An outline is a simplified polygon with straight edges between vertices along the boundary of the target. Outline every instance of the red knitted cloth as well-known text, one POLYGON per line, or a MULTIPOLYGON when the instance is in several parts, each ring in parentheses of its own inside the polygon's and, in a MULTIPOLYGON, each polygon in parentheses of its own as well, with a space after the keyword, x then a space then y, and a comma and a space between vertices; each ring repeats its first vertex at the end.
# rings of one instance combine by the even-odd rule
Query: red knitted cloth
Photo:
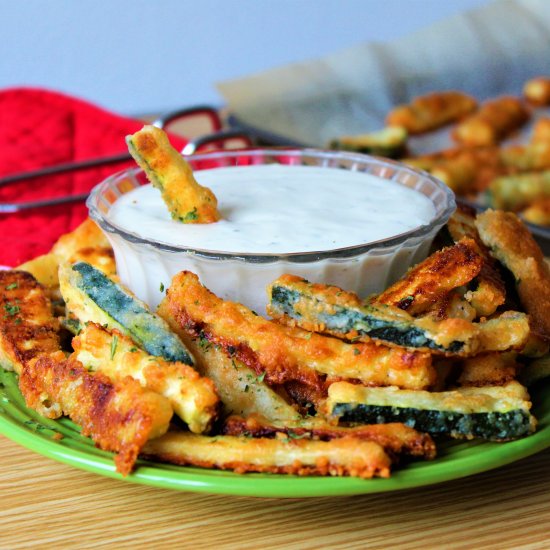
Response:
MULTIPOLYGON (((29 88, 13 88, 0 91, 0 177, 21 172, 72 161, 111 156, 127 152, 125 136, 138 130, 144 125, 141 121, 116 115, 84 101, 55 92, 29 88)), ((15 266, 36 256, 47 252, 58 237, 77 226, 87 215, 86 205, 82 202, 30 210, 15 214, 0 213, 0 265, 15 266)), ((89 169, 81 172, 40 178, 0 187, 0 203, 14 202, 88 192, 95 185, 111 174, 135 163, 130 161, 99 168, 89 169)), ((172 143, 178 148, 184 147, 185 141, 171 136, 172 143)))

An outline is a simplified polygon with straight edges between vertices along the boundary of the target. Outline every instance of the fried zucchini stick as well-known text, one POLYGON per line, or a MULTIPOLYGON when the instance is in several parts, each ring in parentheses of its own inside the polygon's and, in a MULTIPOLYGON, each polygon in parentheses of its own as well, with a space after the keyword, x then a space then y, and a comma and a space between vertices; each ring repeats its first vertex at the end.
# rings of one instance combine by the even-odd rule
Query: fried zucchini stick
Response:
POLYGON ((490 250, 492 255, 506 267, 514 276, 519 297, 524 308, 529 315, 533 332, 547 341, 550 341, 550 317, 548 313, 550 309, 550 270, 539 247, 530 232, 514 213, 500 211, 488 210, 478 215, 476 223, 481 239, 490 250))
POLYGON ((69 416, 74 422, 82 427, 82 434, 91 437, 100 448, 118 453, 115 459, 117 471, 124 475, 130 473, 141 449, 148 439, 160 436, 167 431, 173 411, 169 401, 159 394, 143 389, 137 381, 129 377, 122 382, 112 382, 102 373, 90 373, 73 357, 66 359, 62 351, 54 354, 41 356, 37 360, 23 366, 19 380, 19 385, 27 405, 47 417, 54 418, 63 414, 69 416))
POLYGON ((513 352, 503 353, 495 353, 481 354, 471 358, 464 359, 459 366, 460 370, 460 374, 457 381, 460 386, 474 386, 478 387, 503 385, 515 379, 518 369, 518 365, 516 360, 517 354, 513 352))
POLYGON ((284 439, 252 438, 228 436, 207 437, 183 432, 170 432, 161 437, 147 442, 142 452, 145 457, 170 463, 228 470, 232 470, 239 474, 250 472, 289 474, 304 476, 310 475, 351 476, 363 478, 386 477, 390 475, 391 459, 379 444, 350 437, 326 441, 288 438, 284 439))
POLYGON ((189 165, 178 151, 172 147, 165 132, 153 126, 147 125, 141 130, 126 138, 129 151, 138 164, 145 172, 150 182, 161 191, 162 197, 170 212, 173 219, 183 223, 212 223, 220 220, 220 215, 217 209, 217 199, 210 189, 201 185, 197 182, 189 165))
POLYGON ((550 78, 540 76, 529 80, 524 84, 523 93, 528 102, 535 106, 543 106, 550 105, 550 78))
POLYGON ((42 354, 52 353, 60 349, 60 343, 58 334, 59 324, 53 315, 51 304, 44 289, 29 272, 13 270, 0 272, 0 366, 7 370, 14 370, 18 375, 26 363, 42 354))
POLYGON ((518 211, 527 207, 535 201, 550 198, 550 170, 546 170, 539 172, 529 172, 518 174, 499 177, 492 181, 488 189, 488 198, 492 207, 505 210, 518 211))
POLYGON ((472 239, 464 238, 459 243, 436 252, 407 272, 405 276, 375 297, 372 303, 390 305, 407 311, 410 315, 414 316, 424 313, 454 289, 466 285, 480 273, 483 263, 483 258, 478 252, 478 247, 472 239))
POLYGON ((433 459, 436 454, 436 447, 432 438, 427 434, 419 432, 401 423, 373 424, 351 427, 330 425, 325 420, 315 417, 306 419, 297 425, 270 424, 264 417, 255 415, 245 418, 234 416, 230 417, 224 422, 223 433, 227 435, 254 437, 278 437, 282 435, 297 439, 308 438, 325 441, 346 437, 376 442, 380 445, 393 457, 404 455, 433 459))
POLYGON ((529 118, 528 111, 519 99, 511 96, 504 96, 485 102, 476 112, 459 123, 453 131, 453 138, 463 145, 471 147, 494 145, 522 126, 529 118))
POLYGON ((478 329, 476 325, 464 319, 447 319, 437 322, 430 318, 416 319, 399 308, 383 304, 379 305, 362 302, 358 296, 335 286, 320 284, 313 284, 297 276, 287 274, 280 277, 269 286, 268 292, 270 300, 267 308, 270 315, 282 322, 291 326, 297 325, 307 330, 323 332, 347 340, 368 342, 372 339, 393 346, 424 350, 442 354, 457 355, 471 354, 478 350, 478 329))
POLYGON ((333 338, 281 325, 258 316, 242 305, 220 299, 199 283, 197 276, 189 272, 182 272, 175 276, 159 309, 164 318, 173 318, 186 333, 198 337, 202 336, 249 366, 259 375, 265 374, 265 382, 274 385, 296 382, 309 388, 317 404, 324 393, 325 377, 358 379, 365 383, 383 385, 398 385, 402 387, 427 388, 436 378, 429 354, 413 352, 370 344, 349 344, 333 338))
POLYGON ((219 400, 213 381, 202 377, 191 367, 180 362, 169 362, 158 357, 154 357, 137 347, 131 339, 116 330, 110 332, 94 323, 88 323, 72 342, 76 358, 84 365, 94 371, 100 371, 114 381, 120 382, 129 376, 139 381, 143 387, 165 396, 170 402, 175 412, 188 426, 193 433, 204 433, 209 431, 217 415, 219 400))
POLYGON ((402 126, 411 134, 420 134, 443 126, 449 123, 454 122, 473 112, 477 107, 477 101, 467 94, 457 91, 445 91, 432 93, 417 97, 409 104, 400 105, 393 109, 386 117, 386 124, 390 126, 402 126))

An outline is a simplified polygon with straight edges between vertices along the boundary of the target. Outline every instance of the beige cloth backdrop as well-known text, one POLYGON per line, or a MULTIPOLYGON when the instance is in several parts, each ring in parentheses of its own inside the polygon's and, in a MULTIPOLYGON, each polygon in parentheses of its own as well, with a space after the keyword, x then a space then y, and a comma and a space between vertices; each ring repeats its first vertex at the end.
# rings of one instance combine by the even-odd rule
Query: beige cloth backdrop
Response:
POLYGON ((485 7, 465 12, 391 43, 365 43, 322 58, 273 69, 259 74, 218 84, 218 89, 224 97, 231 113, 244 123, 308 145, 322 146, 335 136, 372 131, 382 127, 385 115, 392 106, 409 100, 419 94, 441 89, 459 89, 472 94, 481 100, 500 94, 520 94, 523 81, 540 74, 550 75, 550 0, 497 0, 485 7))

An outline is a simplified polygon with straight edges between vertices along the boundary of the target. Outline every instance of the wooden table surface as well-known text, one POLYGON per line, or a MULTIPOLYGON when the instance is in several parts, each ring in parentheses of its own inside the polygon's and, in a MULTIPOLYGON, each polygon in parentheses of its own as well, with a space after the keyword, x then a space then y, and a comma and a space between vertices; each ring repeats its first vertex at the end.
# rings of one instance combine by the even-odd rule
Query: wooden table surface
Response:
POLYGON ((349 497, 302 499, 260 499, 187 493, 154 488, 91 474, 40 456, 0 436, 0 546, 1 550, 38 547, 59 548, 163 548, 216 549, 419 548, 499 548, 550 548, 550 449, 507 466, 485 473, 433 486, 394 492, 349 497))

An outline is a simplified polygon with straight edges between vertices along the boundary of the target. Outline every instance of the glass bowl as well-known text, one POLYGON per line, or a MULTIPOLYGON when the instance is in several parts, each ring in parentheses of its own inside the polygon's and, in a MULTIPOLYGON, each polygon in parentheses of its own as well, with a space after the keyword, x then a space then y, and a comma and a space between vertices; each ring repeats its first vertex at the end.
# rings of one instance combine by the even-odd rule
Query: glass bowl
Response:
POLYGON ((429 223, 389 238, 344 248, 303 253, 272 254, 225 253, 171 245, 137 235, 110 221, 109 212, 112 205, 121 195, 148 182, 143 172, 137 168, 116 173, 95 187, 86 202, 91 216, 105 232, 113 247, 120 280, 154 309, 163 297, 162 289, 169 286, 172 277, 183 269, 196 273, 205 286, 222 298, 242 303, 260 314, 265 314, 267 285, 284 273, 291 273, 309 280, 338 286, 364 297, 381 291, 405 273, 407 269, 426 257, 433 238, 455 209, 454 194, 443 183, 427 174, 396 162, 360 154, 306 149, 253 149, 220 151, 194 155, 186 158, 194 172, 220 167, 268 164, 302 165, 323 167, 329 170, 349 170, 363 172, 393 181, 418 191, 430 199, 434 206, 435 215, 429 223))

